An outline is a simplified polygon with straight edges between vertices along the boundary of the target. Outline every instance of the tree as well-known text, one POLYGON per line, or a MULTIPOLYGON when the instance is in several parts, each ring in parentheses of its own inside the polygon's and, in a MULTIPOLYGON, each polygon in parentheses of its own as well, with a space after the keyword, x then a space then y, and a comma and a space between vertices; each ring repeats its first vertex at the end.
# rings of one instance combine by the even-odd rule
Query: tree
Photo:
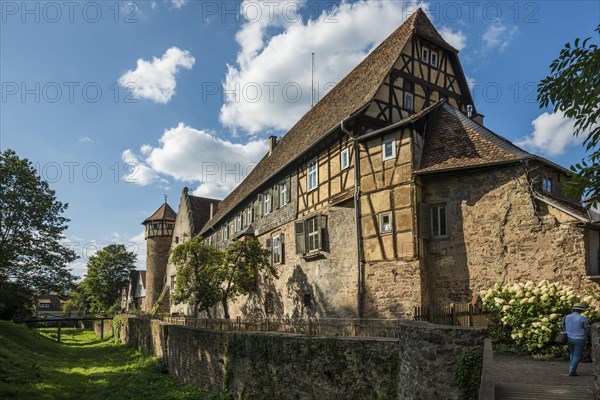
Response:
MULTIPOLYGON (((557 58, 550 64, 551 74, 542 80, 538 86, 538 100, 541 107, 554 106, 554 112, 563 112, 566 117, 574 119, 575 123, 575 136, 586 135, 584 143, 587 152, 592 152, 582 162, 570 167, 574 174, 572 181, 567 183, 566 188, 568 194, 574 197, 579 196, 584 196, 588 207, 600 200, 600 150, 598 146, 600 142, 600 52, 597 45, 593 43, 589 43, 591 38, 583 40, 576 39, 573 44, 567 42, 557 58)), ((600 25, 594 30, 600 34, 600 25)))
POLYGON ((225 257, 220 273, 221 274, 220 297, 223 308, 225 318, 229 319, 228 301, 233 299, 239 295, 243 295, 248 294, 255 289, 258 277, 263 272, 266 278, 277 277, 277 271, 270 261, 270 252, 262 247, 256 239, 251 240, 235 241, 229 244, 226 250, 225 257))
POLYGON ((120 307, 120 293, 123 287, 128 283, 130 272, 135 269, 135 265, 137 257, 133 252, 127 251, 125 245, 121 244, 111 244, 101 249, 94 255, 90 257, 87 265, 88 271, 85 277, 77 289, 85 299, 85 303, 89 305, 91 311, 98 313, 115 313, 120 307))
POLYGON ((61 216, 68 207, 56 199, 54 191, 50 189, 48 184, 39 177, 32 165, 27 159, 20 159, 13 150, 8 149, 0 153, 0 318, 14 319, 27 315, 32 315, 35 293, 62 292, 73 287, 75 279, 67 265, 77 258, 75 253, 61 243, 69 220, 61 216))
POLYGON ((177 269, 175 284, 175 288, 171 296, 175 304, 189 302, 195 313, 199 310, 204 311, 210 316, 210 307, 214 306, 219 300, 220 270, 224 256, 222 252, 206 244, 201 237, 197 236, 175 247, 171 252, 171 260, 177 269))
POLYGON ((221 301, 225 318, 230 318, 228 302, 238 296, 251 293, 255 288, 259 276, 262 272, 266 278, 277 277, 277 272, 270 262, 269 251, 262 248, 257 240, 234 241, 229 245, 224 253, 205 243, 201 237, 195 237, 173 249, 171 253, 171 261, 177 266, 176 286, 172 297, 176 303, 189 302, 195 310, 206 311, 210 318, 210 308, 221 301))

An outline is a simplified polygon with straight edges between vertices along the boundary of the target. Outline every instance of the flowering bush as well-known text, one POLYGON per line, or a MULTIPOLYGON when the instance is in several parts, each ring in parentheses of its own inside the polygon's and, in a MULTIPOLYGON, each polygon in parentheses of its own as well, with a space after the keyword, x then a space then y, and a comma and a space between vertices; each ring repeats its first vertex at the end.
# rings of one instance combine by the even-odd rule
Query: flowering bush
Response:
POLYGON ((593 296, 580 297, 575 294, 573 288, 544 280, 536 284, 532 282, 510 284, 502 286, 497 284, 491 289, 482 292, 484 307, 490 312, 492 320, 498 320, 504 328, 510 331, 510 336, 515 343, 531 352, 537 352, 549 345, 553 345, 553 339, 562 329, 562 317, 571 311, 572 305, 577 302, 582 302, 588 304, 588 310, 583 313, 592 322, 599 319, 599 312, 592 305, 598 301, 593 296))

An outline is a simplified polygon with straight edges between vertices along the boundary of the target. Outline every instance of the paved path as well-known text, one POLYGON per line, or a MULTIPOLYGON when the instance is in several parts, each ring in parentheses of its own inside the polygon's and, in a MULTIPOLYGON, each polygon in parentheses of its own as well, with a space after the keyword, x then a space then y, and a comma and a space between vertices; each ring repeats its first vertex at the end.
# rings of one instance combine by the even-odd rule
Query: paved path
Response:
POLYGON ((494 372, 496 400, 500 400, 561 399, 567 400, 572 399, 582 400, 587 399, 593 399, 593 371, 591 363, 580 363, 578 370, 580 377, 568 377, 568 363, 564 361, 538 361, 525 357, 494 354, 494 372))

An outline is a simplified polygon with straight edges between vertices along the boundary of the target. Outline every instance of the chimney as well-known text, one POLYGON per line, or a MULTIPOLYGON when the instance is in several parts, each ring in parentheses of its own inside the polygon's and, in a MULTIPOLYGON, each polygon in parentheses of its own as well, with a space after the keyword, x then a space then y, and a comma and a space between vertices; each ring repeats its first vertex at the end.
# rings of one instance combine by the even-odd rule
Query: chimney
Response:
POLYGON ((277 137, 275 136, 270 136, 269 139, 269 155, 271 155, 273 150, 277 143, 277 137))
POLYGON ((466 108, 467 108, 467 117, 472 118, 473 116, 473 105, 469 104, 466 108))
POLYGON ((211 202, 210 204, 209 219, 212 219, 214 215, 214 203, 211 202))

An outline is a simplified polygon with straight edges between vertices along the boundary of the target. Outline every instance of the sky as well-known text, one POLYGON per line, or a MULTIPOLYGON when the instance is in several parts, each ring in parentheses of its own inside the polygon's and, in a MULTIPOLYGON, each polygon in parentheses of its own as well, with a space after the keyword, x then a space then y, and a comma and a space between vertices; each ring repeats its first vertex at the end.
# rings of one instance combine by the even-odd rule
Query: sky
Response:
POLYGON ((566 42, 587 37, 599 42, 594 30, 600 20, 600 1, 419 2, 374 0, 348 1, 273 0, 215 1, 184 0, 94 1, 0 1, 0 149, 12 149, 33 163, 39 175, 50 183, 60 201, 70 204, 65 214, 70 220, 64 243, 80 256, 72 265, 75 274, 82 277, 88 257, 109 243, 124 243, 138 255, 138 268, 145 268, 145 250, 142 222, 162 204, 165 196, 176 211, 184 186, 197 195, 223 199, 265 154, 269 135, 282 136, 311 107, 311 53, 315 53, 314 96, 319 99, 421 5, 444 38, 458 50, 478 111, 485 115, 485 126, 532 152, 567 167, 583 158, 582 138, 573 138, 573 122, 549 109, 541 109, 536 101, 536 84, 549 73, 549 66, 566 42))

